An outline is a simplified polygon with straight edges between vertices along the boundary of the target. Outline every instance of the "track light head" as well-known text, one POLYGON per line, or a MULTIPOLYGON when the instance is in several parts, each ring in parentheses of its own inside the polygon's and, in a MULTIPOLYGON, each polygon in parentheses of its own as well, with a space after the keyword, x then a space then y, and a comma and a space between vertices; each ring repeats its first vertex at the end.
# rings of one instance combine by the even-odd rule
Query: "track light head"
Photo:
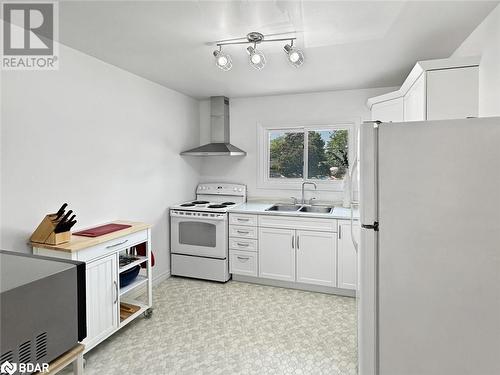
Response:
POLYGON ((304 55, 302 51, 293 47, 293 42, 291 45, 287 43, 284 47, 284 50, 287 55, 287 59, 290 63, 291 64, 296 67, 300 67, 304 62, 304 55))
POLYGON ((247 47, 247 51, 249 55, 249 62, 251 66, 258 70, 262 69, 265 66, 266 62, 265 55, 260 51, 256 49, 254 44, 254 47, 251 46, 247 47))
POLYGON ((232 60, 230 56, 231 55, 225 54, 221 49, 213 51, 213 54, 215 58, 215 63, 217 67, 225 71, 229 71, 232 67, 232 60))

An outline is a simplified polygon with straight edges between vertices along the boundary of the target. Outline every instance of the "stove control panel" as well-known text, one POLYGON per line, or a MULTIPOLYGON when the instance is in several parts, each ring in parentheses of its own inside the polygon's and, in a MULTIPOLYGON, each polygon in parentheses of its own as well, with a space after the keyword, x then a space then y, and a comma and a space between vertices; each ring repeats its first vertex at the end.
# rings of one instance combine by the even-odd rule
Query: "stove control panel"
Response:
POLYGON ((246 196, 246 185, 238 184, 214 183, 203 183, 198 185, 196 192, 197 194, 210 195, 246 196))
POLYGON ((223 220, 227 220, 227 214, 225 213, 202 212, 195 211, 170 210, 170 216, 177 217, 181 217, 197 219, 223 220))

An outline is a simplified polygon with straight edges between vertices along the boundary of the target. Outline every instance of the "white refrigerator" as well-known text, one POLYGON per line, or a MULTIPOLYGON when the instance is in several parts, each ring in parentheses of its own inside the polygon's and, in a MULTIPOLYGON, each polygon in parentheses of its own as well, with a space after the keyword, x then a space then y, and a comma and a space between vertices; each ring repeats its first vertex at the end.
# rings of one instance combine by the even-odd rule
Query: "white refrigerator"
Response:
POLYGON ((359 251, 359 290, 358 294, 359 350, 359 375, 500 375, 500 118, 491 118, 395 123, 365 123, 360 128, 360 218, 362 226, 359 251))

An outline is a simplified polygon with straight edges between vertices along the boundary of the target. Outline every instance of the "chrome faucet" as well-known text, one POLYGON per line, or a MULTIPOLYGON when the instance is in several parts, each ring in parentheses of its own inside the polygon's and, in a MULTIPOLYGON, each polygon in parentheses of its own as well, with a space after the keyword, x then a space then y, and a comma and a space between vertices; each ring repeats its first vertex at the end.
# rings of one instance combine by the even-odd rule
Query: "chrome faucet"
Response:
POLYGON ((305 204, 304 187, 306 184, 313 185, 315 190, 316 188, 317 190, 317 186, 316 183, 312 182, 308 182, 306 181, 302 183, 302 194, 301 203, 304 204, 305 204))

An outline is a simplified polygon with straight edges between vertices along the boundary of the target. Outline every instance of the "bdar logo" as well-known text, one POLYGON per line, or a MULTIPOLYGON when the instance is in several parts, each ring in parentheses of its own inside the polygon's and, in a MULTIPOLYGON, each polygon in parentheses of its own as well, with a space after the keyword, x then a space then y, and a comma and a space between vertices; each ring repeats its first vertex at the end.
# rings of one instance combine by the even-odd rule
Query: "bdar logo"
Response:
POLYGON ((0 373, 5 374, 13 375, 16 371, 17 369, 17 365, 14 363, 10 363, 9 361, 5 361, 0 367, 0 373))

